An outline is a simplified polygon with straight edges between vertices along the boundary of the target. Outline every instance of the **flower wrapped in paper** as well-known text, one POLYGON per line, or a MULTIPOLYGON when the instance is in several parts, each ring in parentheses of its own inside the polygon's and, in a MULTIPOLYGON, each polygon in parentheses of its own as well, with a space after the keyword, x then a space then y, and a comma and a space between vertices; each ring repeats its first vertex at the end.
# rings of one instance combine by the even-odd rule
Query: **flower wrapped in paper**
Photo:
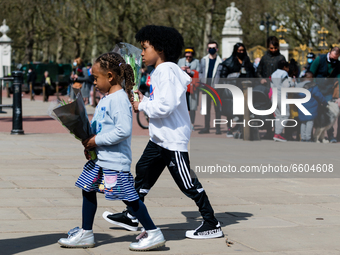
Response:
MULTIPOLYGON (((50 109, 49 115, 53 118, 57 120, 65 127, 69 130, 71 134, 75 136, 77 139, 82 141, 87 139, 92 135, 91 126, 87 114, 84 102, 81 93, 78 93, 75 100, 72 102, 67 104, 64 102, 59 102, 59 104, 51 110, 50 109)), ((94 150, 89 151, 92 160, 96 159, 96 154, 94 150)))
MULTIPOLYGON (((128 64, 132 67, 134 74, 134 81, 135 85, 133 88, 134 91, 138 89, 139 87, 140 82, 141 78, 142 58, 141 54, 142 50, 132 45, 127 43, 122 42, 118 44, 117 43, 113 51, 114 52, 120 54, 124 59, 126 63, 127 64, 128 64)), ((134 101, 139 101, 138 94, 134 92, 134 101)))

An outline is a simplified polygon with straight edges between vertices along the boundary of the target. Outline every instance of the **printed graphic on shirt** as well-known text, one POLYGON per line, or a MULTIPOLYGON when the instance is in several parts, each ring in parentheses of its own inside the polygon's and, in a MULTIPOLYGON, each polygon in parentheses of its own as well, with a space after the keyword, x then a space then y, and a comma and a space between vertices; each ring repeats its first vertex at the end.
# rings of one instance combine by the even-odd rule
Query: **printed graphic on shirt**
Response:
POLYGON ((149 99, 151 102, 154 98, 154 89, 156 89, 152 87, 152 84, 150 84, 150 95, 149 99))
POLYGON ((152 86, 151 81, 151 77, 154 71, 153 69, 152 72, 151 72, 149 77, 148 78, 148 79, 147 83, 148 81, 149 91, 149 95, 150 93, 149 99, 150 101, 154 100, 154 91, 155 87, 152 86))
POLYGON ((91 128, 93 133, 96 134, 100 133, 102 129, 102 124, 100 123, 105 117, 106 109, 105 105, 104 107, 101 107, 97 112, 93 118, 91 122, 91 128))

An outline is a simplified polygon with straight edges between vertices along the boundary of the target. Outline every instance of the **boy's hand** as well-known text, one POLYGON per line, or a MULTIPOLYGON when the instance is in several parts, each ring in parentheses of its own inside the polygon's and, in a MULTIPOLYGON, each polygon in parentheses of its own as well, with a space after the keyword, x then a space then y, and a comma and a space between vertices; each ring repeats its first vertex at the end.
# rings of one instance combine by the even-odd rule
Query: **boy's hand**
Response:
POLYGON ((141 102, 142 101, 144 96, 139 90, 135 90, 134 93, 137 93, 139 98, 139 102, 141 102))
POLYGON ((96 145, 95 141, 95 137, 97 136, 93 136, 87 139, 82 142, 83 145, 86 150, 89 150, 98 146, 96 145))
POLYGON ((139 98, 139 102, 135 101, 132 101, 132 105, 134 110, 134 112, 138 112, 138 107, 140 102, 143 100, 144 96, 139 90, 135 90, 134 93, 137 93, 139 98))
POLYGON ((138 109, 138 107, 140 103, 140 102, 135 101, 132 103, 134 111, 136 112, 140 111, 138 109))

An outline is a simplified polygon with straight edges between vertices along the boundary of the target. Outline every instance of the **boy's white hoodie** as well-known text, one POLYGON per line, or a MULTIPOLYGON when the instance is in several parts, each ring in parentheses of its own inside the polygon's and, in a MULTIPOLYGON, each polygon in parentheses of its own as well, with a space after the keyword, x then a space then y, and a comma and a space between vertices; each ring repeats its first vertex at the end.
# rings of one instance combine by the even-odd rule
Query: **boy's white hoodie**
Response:
POLYGON ((191 132, 190 127, 190 119, 187 106, 186 97, 187 85, 191 83, 191 79, 177 64, 170 62, 165 62, 158 65, 151 76, 152 94, 150 98, 144 97, 142 101, 139 105, 139 111, 144 111, 149 117, 149 128, 150 140, 163 148, 173 151, 188 151, 187 147, 190 137, 191 132))

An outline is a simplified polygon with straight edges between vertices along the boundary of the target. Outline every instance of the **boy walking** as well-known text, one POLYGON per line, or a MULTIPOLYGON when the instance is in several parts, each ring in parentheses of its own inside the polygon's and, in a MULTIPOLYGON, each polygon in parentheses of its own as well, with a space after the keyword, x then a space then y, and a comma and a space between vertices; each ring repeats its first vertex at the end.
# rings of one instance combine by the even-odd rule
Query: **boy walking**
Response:
MULTIPOLYGON (((134 110, 144 111, 149 117, 149 126, 150 140, 136 166, 135 188, 142 201, 156 182, 163 170, 167 166, 175 182, 183 193, 195 201, 203 218, 203 222, 197 229, 186 231, 186 237, 198 239, 215 238, 224 236, 219 223, 216 218, 208 198, 201 184, 196 177, 192 177, 190 167, 187 146, 191 135, 189 114, 187 110, 186 95, 187 86, 192 80, 176 63, 181 53, 184 44, 183 39, 176 29, 167 27, 150 25, 143 28, 136 34, 136 40, 140 42, 143 50, 142 57, 146 66, 155 65, 155 70, 152 74, 151 79, 152 91, 150 91, 150 98, 146 98, 139 92, 140 102, 133 102, 134 110)), ((129 230, 137 230, 138 221, 129 210, 113 215, 106 211, 102 216, 109 222, 124 227, 129 230)))

